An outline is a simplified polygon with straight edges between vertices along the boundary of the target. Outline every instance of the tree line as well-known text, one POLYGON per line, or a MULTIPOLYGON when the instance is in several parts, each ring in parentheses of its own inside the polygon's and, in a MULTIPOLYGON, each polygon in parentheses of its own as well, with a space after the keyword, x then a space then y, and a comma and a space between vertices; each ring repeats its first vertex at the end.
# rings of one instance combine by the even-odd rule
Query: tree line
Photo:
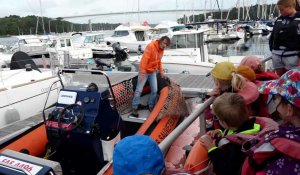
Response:
MULTIPOLYGON (((39 34, 57 33, 72 32, 90 31, 90 27, 89 24, 84 24, 72 23, 68 21, 63 20, 63 18, 54 18, 56 19, 45 17, 42 18, 37 16, 32 15, 30 16, 22 17, 15 15, 11 15, 3 18, 0 18, 0 36, 18 35, 39 34)), ((100 23, 93 23, 92 26, 92 30, 112 30, 118 26, 120 24, 100 23)))

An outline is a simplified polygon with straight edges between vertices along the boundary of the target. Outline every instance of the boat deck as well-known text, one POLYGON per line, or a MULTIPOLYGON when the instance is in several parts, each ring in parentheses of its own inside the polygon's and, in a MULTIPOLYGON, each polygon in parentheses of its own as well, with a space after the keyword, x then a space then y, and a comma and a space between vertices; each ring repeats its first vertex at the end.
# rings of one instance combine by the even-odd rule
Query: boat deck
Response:
POLYGON ((166 74, 166 76, 179 85, 180 85, 182 91, 185 95, 185 96, 189 95, 194 96, 198 96, 202 94, 206 94, 208 92, 212 90, 214 84, 213 80, 211 76, 201 75, 181 74, 166 74))
MULTIPOLYGON (((166 72, 166 76, 168 77, 174 82, 180 86, 184 94, 189 94, 195 96, 205 93, 212 90, 213 86, 213 80, 211 76, 202 75, 182 74, 167 74, 166 72)), ((135 76, 137 76, 137 72, 120 72, 114 73, 116 72, 110 72, 112 73, 108 73, 108 75, 110 79, 112 85, 123 81, 131 78, 135 76)), ((101 84, 103 80, 105 84, 106 82, 105 78, 101 79, 101 84)))
MULTIPOLYGON (((213 81, 211 77, 207 77, 204 75, 177 74, 166 74, 166 76, 179 85, 180 85, 183 93, 188 96, 199 96, 211 90, 213 86, 213 81)), ((12 124, 2 128, 0 128, 0 144, 1 144, 10 139, 13 138, 29 129, 34 126, 40 124, 43 120, 41 113, 34 116, 24 120, 18 121, 12 124)), ((135 76, 137 76, 137 72, 109 72, 108 75, 110 79, 112 85, 116 84, 125 80, 127 80, 135 76)), ((106 83, 106 80, 102 75, 100 79, 100 84, 106 83)), ((46 111, 46 117, 48 114, 46 111)))

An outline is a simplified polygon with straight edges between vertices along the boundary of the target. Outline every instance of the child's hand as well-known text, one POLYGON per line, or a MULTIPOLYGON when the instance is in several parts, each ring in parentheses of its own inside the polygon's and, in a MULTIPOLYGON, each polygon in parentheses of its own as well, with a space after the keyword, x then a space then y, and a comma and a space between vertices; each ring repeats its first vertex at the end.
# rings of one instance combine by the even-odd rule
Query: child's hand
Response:
POLYGON ((212 138, 215 139, 219 139, 224 136, 223 135, 223 134, 221 130, 219 129, 215 129, 217 130, 212 130, 207 132, 206 135, 208 135, 212 138))
POLYGON ((206 135, 203 135, 200 139, 200 141, 203 145, 204 143, 204 145, 207 149, 208 150, 213 147, 215 146, 215 140, 213 140, 213 138, 208 135, 204 134, 206 135))
POLYGON ((213 96, 218 96, 222 93, 221 92, 220 88, 215 88, 210 92, 208 92, 208 95, 213 96))

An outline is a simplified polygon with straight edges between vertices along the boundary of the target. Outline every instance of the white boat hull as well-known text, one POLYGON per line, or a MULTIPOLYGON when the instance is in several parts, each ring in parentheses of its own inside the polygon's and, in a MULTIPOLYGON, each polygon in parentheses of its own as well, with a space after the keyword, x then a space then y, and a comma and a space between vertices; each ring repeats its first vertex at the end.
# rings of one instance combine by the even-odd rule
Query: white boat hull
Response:
MULTIPOLYGON (((35 70, 29 71, 25 71, 23 68, 18 70, 8 70, 6 71, 2 70, 0 76, 1 74, 0 99, 1 97, 0 106, 0 128, 19 120, 23 120, 36 114, 40 113, 43 109, 48 91, 50 87, 54 81, 58 80, 57 75, 53 76, 51 70, 45 71, 41 73, 35 70)), ((52 88, 46 107, 54 104, 57 100, 58 93, 60 88, 60 83, 56 83, 52 88)))

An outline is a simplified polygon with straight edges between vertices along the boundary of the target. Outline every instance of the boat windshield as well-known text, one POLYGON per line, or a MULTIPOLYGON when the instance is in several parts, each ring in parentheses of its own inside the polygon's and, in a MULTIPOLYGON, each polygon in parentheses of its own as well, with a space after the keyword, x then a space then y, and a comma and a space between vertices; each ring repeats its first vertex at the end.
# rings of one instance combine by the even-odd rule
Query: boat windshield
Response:
POLYGON ((173 28, 172 26, 172 31, 176 31, 185 30, 186 28, 186 26, 174 26, 173 28))
POLYGON ((76 72, 74 73, 65 73, 63 74, 64 84, 65 86, 69 86, 83 88, 87 88, 92 83, 96 84, 98 88, 107 88, 108 86, 107 80, 106 80, 105 76, 98 74, 92 74, 89 72, 76 72))
POLYGON ((96 35, 95 38, 96 43, 98 43, 102 41, 104 41, 104 34, 100 34, 102 35, 96 35))
POLYGON ((160 28, 158 29, 153 31, 152 34, 164 34, 168 33, 168 29, 166 28, 160 28))
POLYGON ((104 41, 104 35, 94 35, 92 36, 86 36, 84 42, 85 43, 91 43, 96 42, 94 43, 99 43, 103 41, 104 41))
POLYGON ((190 34, 174 35, 171 40, 171 49, 184 48, 198 48, 200 46, 201 42, 200 43, 201 39, 200 40, 201 35, 198 33, 193 33, 195 34, 190 34))
POLYGON ((94 36, 86 36, 84 42, 85 43, 93 43, 94 41, 94 36))
POLYGON ((114 31, 113 35, 111 36, 113 37, 117 37, 128 36, 129 34, 130 33, 126 30, 122 31, 114 31))
MULTIPOLYGON (((29 39, 25 39, 25 43, 23 44, 27 44, 38 43, 42 43, 40 39, 36 38, 27 38, 29 39)), ((20 41, 21 41, 21 40, 20 39, 20 41)))

